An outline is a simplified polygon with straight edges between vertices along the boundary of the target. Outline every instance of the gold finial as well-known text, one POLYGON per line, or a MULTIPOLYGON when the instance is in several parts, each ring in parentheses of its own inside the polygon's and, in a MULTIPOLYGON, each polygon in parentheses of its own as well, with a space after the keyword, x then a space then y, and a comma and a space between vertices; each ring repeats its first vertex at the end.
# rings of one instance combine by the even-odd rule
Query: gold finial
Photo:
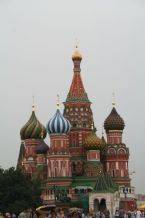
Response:
POLYGON ((72 56, 73 61, 74 60, 77 59, 81 61, 82 60, 82 56, 79 51, 78 48, 78 43, 76 38, 76 41, 75 50, 72 56))
POLYGON ((116 106, 115 97, 115 93, 113 91, 112 96, 112 106, 115 107, 116 106))
POLYGON ((76 37, 75 42, 75 48, 78 49, 78 41, 76 37))
POLYGON ((57 93, 57 109, 59 109, 60 104, 59 95, 57 93))
POLYGON ((34 100, 34 96, 32 96, 32 111, 35 111, 35 107, 34 100))

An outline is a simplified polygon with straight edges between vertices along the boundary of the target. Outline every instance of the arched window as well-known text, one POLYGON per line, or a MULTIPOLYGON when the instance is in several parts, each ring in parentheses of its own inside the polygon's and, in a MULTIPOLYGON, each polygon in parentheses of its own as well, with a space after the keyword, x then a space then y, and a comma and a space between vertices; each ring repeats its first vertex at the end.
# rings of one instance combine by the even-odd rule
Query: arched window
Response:
POLYGON ((73 161, 72 165, 72 169, 74 173, 76 169, 76 165, 73 161))
POLYGON ((112 173, 112 177, 115 177, 115 170, 113 168, 112 173))
POLYGON ((84 121, 83 126, 84 127, 86 127, 86 123, 84 121))
POLYGON ((108 151, 109 154, 114 155, 116 152, 114 148, 110 148, 108 151))
POLYGON ((126 154, 126 151, 125 150, 121 148, 121 149, 118 150, 118 154, 126 154))
POLYGON ((75 123, 73 123, 73 127, 76 127, 78 125, 75 123))

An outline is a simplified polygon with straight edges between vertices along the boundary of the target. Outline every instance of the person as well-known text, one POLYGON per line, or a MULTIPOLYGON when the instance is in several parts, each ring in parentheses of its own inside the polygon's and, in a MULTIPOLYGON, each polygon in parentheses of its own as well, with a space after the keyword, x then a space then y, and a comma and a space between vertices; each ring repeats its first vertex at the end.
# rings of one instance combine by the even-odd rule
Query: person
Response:
POLYGON ((16 214, 14 213, 12 213, 12 218, 16 218, 16 214))
POLYGON ((134 210, 131 214, 131 218, 136 218, 136 212, 134 210))
POLYGON ((4 218, 3 214, 4 213, 0 212, 0 218, 4 218))
POLYGON ((110 211, 108 209, 105 213, 105 218, 110 218, 110 211))
POLYGON ((140 210, 137 210, 136 213, 136 218, 140 218, 141 216, 142 215, 140 210))
POLYGON ((96 214, 96 218, 100 218, 101 216, 101 215, 100 211, 97 211, 96 214))
POLYGON ((124 218, 125 213, 123 209, 120 209, 119 214, 119 218, 124 218))
POLYGON ((105 218, 105 215, 101 210, 100 214, 100 218, 105 218))
POLYGON ((116 210, 115 213, 115 218, 119 218, 119 210, 116 210))
POLYGON ((7 218, 11 218, 11 214, 8 212, 6 212, 4 217, 7 218))
POLYGON ((19 213, 18 218, 26 218, 26 213, 27 212, 23 211, 19 213))
POLYGON ((82 216, 82 218, 85 218, 85 215, 83 211, 82 216))

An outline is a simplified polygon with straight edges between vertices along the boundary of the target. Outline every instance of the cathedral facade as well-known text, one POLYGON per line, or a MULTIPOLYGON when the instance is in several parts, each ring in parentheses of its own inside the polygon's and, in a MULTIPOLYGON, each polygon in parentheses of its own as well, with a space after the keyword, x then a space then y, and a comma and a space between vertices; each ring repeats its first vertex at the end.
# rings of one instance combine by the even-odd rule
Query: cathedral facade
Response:
POLYGON ((119 207, 122 198, 129 209, 134 203, 134 191, 130 183, 128 164, 129 158, 129 150, 125 143, 122 141, 123 130, 125 126, 124 121, 117 111, 114 103, 112 106, 112 110, 104 122, 104 126, 106 137, 99 137, 97 134, 94 122, 92 109, 91 108, 91 103, 85 90, 81 76, 81 70, 80 65, 83 58, 77 48, 72 56, 74 68, 73 79, 66 99, 64 103, 64 111, 61 113, 58 102, 56 111, 54 115, 47 123, 46 127, 40 123, 36 116, 34 105, 32 107, 32 113, 29 120, 22 128, 20 132, 21 140, 21 144, 18 161, 18 165, 22 170, 33 178, 39 178, 42 182, 42 196, 43 202, 48 204, 52 202, 61 201, 68 201, 75 202, 87 199, 91 208, 97 210, 102 199, 106 199, 106 203, 113 214, 115 209, 119 207), (50 138, 50 145, 48 146, 44 140, 48 134, 50 138), (110 205, 110 201, 113 201, 113 210, 110 205), (126 198, 126 192, 127 191, 128 197, 126 198), (108 202, 107 199, 113 199, 108 202))

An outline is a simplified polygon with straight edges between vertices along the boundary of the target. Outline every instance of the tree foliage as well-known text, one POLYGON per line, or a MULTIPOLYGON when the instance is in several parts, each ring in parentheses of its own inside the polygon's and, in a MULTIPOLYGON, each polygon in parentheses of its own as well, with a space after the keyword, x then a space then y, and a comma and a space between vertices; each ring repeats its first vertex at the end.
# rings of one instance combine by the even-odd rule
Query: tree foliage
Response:
POLYGON ((39 186, 40 188, 40 182, 37 180, 33 180, 32 182, 31 178, 24 174, 22 172, 20 169, 16 169, 12 167, 6 170, 0 168, 0 211, 7 212, 7 211, 12 212, 17 214, 25 209, 30 208, 34 208, 40 205, 41 203, 40 195, 40 191, 39 186))

